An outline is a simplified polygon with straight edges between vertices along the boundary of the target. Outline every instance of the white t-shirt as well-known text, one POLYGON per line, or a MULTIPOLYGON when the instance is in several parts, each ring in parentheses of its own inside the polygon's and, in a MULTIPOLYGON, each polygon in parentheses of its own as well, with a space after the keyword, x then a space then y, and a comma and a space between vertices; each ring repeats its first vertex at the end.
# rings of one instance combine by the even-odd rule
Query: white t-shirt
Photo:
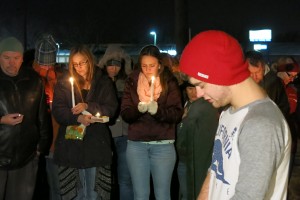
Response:
POLYGON ((256 101, 235 111, 231 107, 221 113, 219 125, 215 138, 214 149, 210 173, 209 199, 214 200, 225 200, 230 199, 243 200, 247 199, 252 200, 259 199, 257 200, 268 199, 285 200, 287 192, 288 175, 291 145, 291 138, 288 126, 281 112, 275 104, 268 98, 262 100, 256 101))

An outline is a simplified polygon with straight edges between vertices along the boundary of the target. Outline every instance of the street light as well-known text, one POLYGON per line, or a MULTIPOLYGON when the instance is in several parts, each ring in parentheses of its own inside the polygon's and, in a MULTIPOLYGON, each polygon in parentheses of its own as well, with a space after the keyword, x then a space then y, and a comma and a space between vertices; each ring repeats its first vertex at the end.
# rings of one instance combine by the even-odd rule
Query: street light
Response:
POLYGON ((57 47, 57 53, 56 58, 56 62, 59 63, 60 59, 59 60, 60 55, 60 51, 59 53, 60 48, 60 44, 58 43, 56 43, 57 47))
POLYGON ((156 47, 156 40, 157 36, 155 31, 151 31, 150 34, 154 36, 154 44, 156 47))

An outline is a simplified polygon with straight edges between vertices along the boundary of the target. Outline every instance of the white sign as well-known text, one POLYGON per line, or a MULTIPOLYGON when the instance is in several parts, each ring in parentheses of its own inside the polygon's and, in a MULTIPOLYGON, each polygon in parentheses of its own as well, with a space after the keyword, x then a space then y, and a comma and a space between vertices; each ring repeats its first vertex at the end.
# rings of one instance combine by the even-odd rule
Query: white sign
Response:
POLYGON ((249 40, 252 42, 270 42, 272 39, 272 31, 269 29, 264 29, 262 30, 250 30, 249 33, 249 40))

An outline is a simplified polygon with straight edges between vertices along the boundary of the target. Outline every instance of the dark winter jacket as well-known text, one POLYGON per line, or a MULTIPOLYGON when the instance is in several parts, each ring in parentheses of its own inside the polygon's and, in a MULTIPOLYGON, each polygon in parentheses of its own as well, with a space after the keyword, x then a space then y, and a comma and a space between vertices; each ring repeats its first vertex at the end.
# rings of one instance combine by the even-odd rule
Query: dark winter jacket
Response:
POLYGON ((52 135, 50 127, 50 116, 47 112, 46 98, 44 91, 44 86, 37 73, 32 70, 23 69, 21 68, 18 75, 14 77, 7 76, 1 69, 0 72, 0 117, 8 114, 17 113, 24 115, 22 123, 15 125, 15 126, 0 124, 0 169, 14 169, 23 167, 25 165, 36 156, 36 152, 47 153, 49 149, 52 139, 52 135))
MULTIPOLYGON (((89 126, 87 126, 85 135, 83 140, 77 140, 65 139, 66 127, 70 125, 80 125, 77 121, 78 115, 73 115, 71 111, 72 106, 71 91, 71 85, 69 81, 69 75, 65 75, 57 84, 54 91, 54 96, 52 112, 57 121, 60 125, 59 132, 55 143, 54 160, 58 165, 79 168, 85 168, 102 166, 111 164, 112 157, 111 144, 111 136, 107 124, 103 123, 94 123, 89 126)), ((100 69, 96 67, 96 71, 92 81, 91 87, 84 101, 89 105, 87 111, 94 115, 98 112, 102 115, 110 117, 114 116, 118 105, 116 94, 112 81, 108 76, 104 75, 100 69)), ((76 104, 82 102, 82 99, 76 87, 74 87, 75 93, 75 100, 76 104)))
POLYGON ((280 109, 286 118, 289 114, 290 108, 288 99, 287 94, 286 94, 284 85, 281 80, 274 72, 270 71, 268 73, 264 75, 263 80, 258 84, 263 88, 264 88, 270 99, 274 101, 280 109))
POLYGON ((213 106, 203 98, 200 98, 189 105, 188 111, 187 115, 178 126, 177 138, 176 143, 176 147, 180 162, 183 162, 186 166, 186 174, 188 193, 187 192, 188 199, 196 199, 199 193, 208 171, 208 169, 211 164, 212 155, 215 135, 218 125, 218 114, 217 109, 213 108, 213 106))
POLYGON ((114 76, 114 83, 116 88, 118 100, 119 100, 119 106, 115 117, 110 120, 109 125, 111 131, 112 137, 119 137, 123 135, 128 135, 128 124, 124 121, 120 115, 120 109, 122 97, 124 89, 125 80, 128 75, 132 72, 131 62, 131 58, 130 57, 119 45, 115 44, 110 44, 107 48, 104 55, 98 64, 105 74, 107 74, 106 68, 107 66, 107 62, 110 60, 116 60, 120 61, 121 65, 121 68, 119 72, 115 78, 114 76))
POLYGON ((181 100, 181 95, 179 87, 176 78, 169 71, 170 75, 168 77, 168 92, 165 94, 161 94, 157 101, 158 105, 158 109, 156 114, 152 115, 147 112, 146 113, 142 113, 138 111, 138 107, 139 99, 137 92, 137 86, 140 70, 135 70, 128 78, 126 82, 121 106, 121 115, 125 121, 129 123, 128 136, 128 140, 139 141, 147 141, 170 140, 175 139, 175 133, 176 125, 181 119, 183 112, 181 100))

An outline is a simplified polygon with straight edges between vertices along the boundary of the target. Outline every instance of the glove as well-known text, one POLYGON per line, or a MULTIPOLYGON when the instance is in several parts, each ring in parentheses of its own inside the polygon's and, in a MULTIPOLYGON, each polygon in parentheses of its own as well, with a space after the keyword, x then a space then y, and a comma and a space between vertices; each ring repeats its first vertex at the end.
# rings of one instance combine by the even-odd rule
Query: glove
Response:
POLYGON ((158 105, 156 101, 151 101, 150 103, 149 101, 148 108, 148 112, 152 115, 156 114, 157 113, 158 105))
POLYGON ((146 112, 148 108, 147 107, 147 103, 143 102, 139 102, 138 107, 139 112, 144 113, 146 112))

